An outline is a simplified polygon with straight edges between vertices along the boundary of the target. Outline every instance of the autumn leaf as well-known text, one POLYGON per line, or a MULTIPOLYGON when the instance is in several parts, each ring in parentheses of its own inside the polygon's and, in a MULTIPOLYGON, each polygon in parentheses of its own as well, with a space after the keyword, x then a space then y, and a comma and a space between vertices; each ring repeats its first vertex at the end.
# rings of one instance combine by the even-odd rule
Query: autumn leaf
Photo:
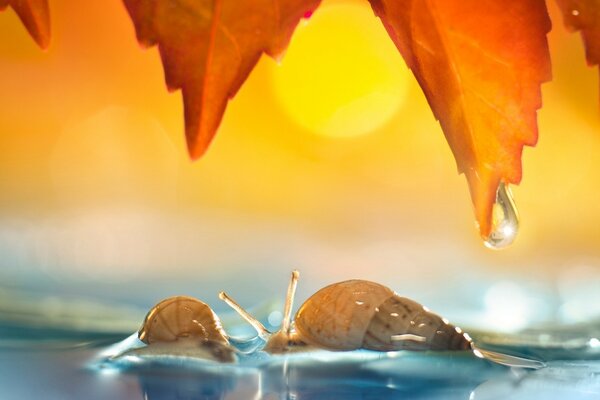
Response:
POLYGON ((249 1, 205 0, 123 0, 134 23, 139 41, 144 47, 157 44, 163 61, 166 81, 170 90, 181 89, 184 101, 185 127, 189 152, 193 159, 200 157, 208 147, 220 123, 228 101, 246 79, 263 52, 275 57, 280 56, 286 47, 297 24, 302 17, 309 16, 321 0, 253 0, 249 1))
POLYGON ((537 125, 536 112, 541 106, 540 84, 551 79, 551 70, 546 35, 551 26, 543 0, 504 1, 500 0, 370 0, 375 13, 381 18, 387 30, 420 84, 454 154, 459 170, 467 177, 481 235, 487 237, 491 229, 492 208, 499 182, 518 184, 521 179, 521 153, 524 145, 534 146, 537 140, 537 125))
POLYGON ((563 13, 565 25, 570 29, 574 31, 580 31, 583 39, 586 51, 586 56, 587 60, 590 65, 598 65, 600 62, 600 0, 556 0, 563 13))
POLYGON ((50 27, 49 8, 47 0, 0 0, 0 11, 9 6, 13 8, 23 23, 30 34, 39 46, 44 49, 48 47, 50 40, 50 27))

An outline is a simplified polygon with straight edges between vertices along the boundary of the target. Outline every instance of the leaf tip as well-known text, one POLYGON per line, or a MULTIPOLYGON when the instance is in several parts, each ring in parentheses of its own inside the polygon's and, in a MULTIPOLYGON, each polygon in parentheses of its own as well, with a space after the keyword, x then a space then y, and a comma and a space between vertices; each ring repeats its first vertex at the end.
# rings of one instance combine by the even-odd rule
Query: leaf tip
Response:
POLYGON ((493 209, 496 198, 496 194, 500 181, 499 176, 491 171, 479 172, 472 170, 467 173, 465 173, 468 183, 474 208, 476 222, 481 238, 486 239, 490 235, 492 227, 492 217, 493 209))
POLYGON ((185 116, 185 130, 188 153, 192 161, 195 161, 201 158, 207 151, 216 133, 220 122, 220 118, 211 124, 201 118, 200 113, 190 113, 185 116))
POLYGON ((199 144, 192 142, 188 140, 188 154, 190 158, 191 161, 196 161, 203 157, 206 152, 209 146, 208 144, 199 144))
POLYGON ((188 150, 190 156, 192 160, 196 160, 204 155, 211 143, 219 127, 226 108, 227 98, 218 99, 215 103, 211 102, 205 103, 202 98, 202 94, 190 89, 189 91, 185 85, 182 90, 184 105, 185 132, 188 150))
POLYGON ((15 11, 32 38, 42 50, 47 50, 50 44, 50 17, 49 6, 47 0, 30 0, 28 1, 22 1, 8 2, 15 11))
POLYGON ((43 32, 35 34, 31 32, 30 33, 34 40, 40 48, 41 49, 45 51, 49 49, 50 43, 50 37, 51 39, 50 33, 48 28, 47 32, 43 32))

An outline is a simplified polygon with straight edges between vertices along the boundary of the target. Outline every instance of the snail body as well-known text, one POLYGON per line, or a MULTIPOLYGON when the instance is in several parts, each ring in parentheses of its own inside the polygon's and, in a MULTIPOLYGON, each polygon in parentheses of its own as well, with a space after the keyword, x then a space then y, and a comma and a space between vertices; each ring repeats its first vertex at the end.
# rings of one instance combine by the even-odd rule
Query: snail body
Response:
POLYGON ((296 350, 307 346, 315 348, 339 351, 348 351, 362 348, 378 351, 413 350, 468 350, 472 348, 471 338, 460 329, 416 302, 399 296, 390 289, 380 284, 363 280, 351 280, 332 284, 320 290, 310 297, 299 309, 292 325, 291 318, 291 310, 299 272, 294 271, 289 285, 282 327, 278 332, 271 333, 258 321, 244 310, 222 291, 220 297, 224 300, 253 325, 261 337, 266 340, 265 352, 278 353, 296 350))
POLYGON ((235 360, 235 349, 230 345, 228 337, 223 329, 219 318, 207 304, 195 298, 186 296, 175 296, 163 300, 158 303, 148 312, 138 333, 138 338, 149 346, 136 350, 136 354, 166 354, 193 355, 199 358, 208 359, 221 362, 231 362, 235 360))

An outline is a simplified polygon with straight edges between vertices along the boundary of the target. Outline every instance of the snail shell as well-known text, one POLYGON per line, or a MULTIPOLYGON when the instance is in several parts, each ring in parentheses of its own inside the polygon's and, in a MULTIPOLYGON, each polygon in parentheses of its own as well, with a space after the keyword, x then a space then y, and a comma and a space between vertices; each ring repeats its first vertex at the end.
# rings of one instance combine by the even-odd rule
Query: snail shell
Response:
POLYGON ((225 345, 229 345, 229 342, 218 317, 208 305, 194 298, 185 296, 174 296, 161 301, 152 308, 146 316, 143 324, 138 333, 139 339, 147 344, 177 341, 184 338, 197 339, 225 345))
POLYGON ((333 350, 350 350, 363 348, 380 351, 406 350, 464 350, 471 349, 471 339, 459 329, 413 300, 398 296, 390 289, 377 283, 361 280, 350 280, 327 286, 310 297, 300 308, 295 317, 295 328, 297 337, 311 346, 333 350))
POLYGON ((542 361, 505 354, 483 349, 474 344, 468 334, 413 300, 401 297, 385 286, 372 282, 361 280, 351 280, 332 284, 320 290, 312 296, 301 306, 296 315, 293 328, 291 321, 291 313, 299 272, 293 270, 288 288, 281 329, 276 332, 270 332, 255 318, 223 291, 219 296, 255 328, 260 338, 266 341, 263 351, 271 353, 283 353, 313 348, 333 350, 352 350, 362 348, 379 351, 412 350, 470 350, 478 357, 508 366, 535 369, 543 368, 546 364, 542 361))

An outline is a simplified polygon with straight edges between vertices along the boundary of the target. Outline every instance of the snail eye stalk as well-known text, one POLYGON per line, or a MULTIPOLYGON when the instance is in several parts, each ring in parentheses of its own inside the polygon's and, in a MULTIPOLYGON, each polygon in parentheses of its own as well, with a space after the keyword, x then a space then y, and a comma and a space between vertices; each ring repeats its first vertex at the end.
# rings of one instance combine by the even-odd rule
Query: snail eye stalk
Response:
POLYGON ((266 340, 270 337, 272 333, 266 329, 266 327, 257 319, 249 313, 243 308, 234 300, 228 295, 223 291, 219 293, 219 298, 229 305, 233 309, 255 329, 260 337, 264 340, 266 340))
POLYGON ((295 294, 299 277, 299 270, 293 270, 291 276, 290 281, 287 292, 285 302, 284 312, 281 329, 285 334, 289 334, 291 329, 291 316, 295 294))

